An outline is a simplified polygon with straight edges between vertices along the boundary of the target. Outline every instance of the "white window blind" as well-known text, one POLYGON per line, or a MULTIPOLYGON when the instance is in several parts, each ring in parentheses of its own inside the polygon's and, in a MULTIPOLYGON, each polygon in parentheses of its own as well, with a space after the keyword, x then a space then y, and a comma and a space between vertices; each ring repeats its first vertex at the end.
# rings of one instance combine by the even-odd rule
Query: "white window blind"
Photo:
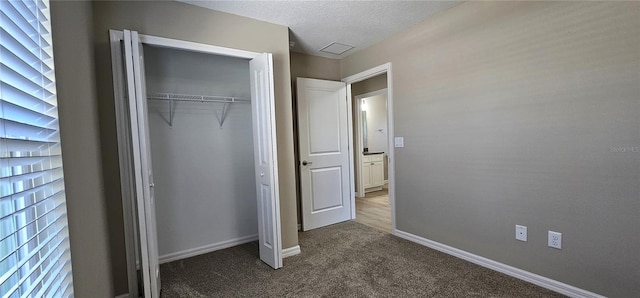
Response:
POLYGON ((59 132, 49 7, 49 1, 14 1, 0 0, 0 297, 72 297, 73 293, 64 186, 59 132))

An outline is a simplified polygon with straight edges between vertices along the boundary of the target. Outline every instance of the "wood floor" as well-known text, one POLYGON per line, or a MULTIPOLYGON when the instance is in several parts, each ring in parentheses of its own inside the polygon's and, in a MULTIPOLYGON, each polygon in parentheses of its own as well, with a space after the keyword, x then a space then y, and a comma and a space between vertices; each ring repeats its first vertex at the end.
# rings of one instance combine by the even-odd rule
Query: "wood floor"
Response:
POLYGON ((355 221, 391 234, 391 209, 387 190, 386 188, 381 191, 371 192, 366 194, 365 197, 360 198, 356 198, 356 217, 355 221))

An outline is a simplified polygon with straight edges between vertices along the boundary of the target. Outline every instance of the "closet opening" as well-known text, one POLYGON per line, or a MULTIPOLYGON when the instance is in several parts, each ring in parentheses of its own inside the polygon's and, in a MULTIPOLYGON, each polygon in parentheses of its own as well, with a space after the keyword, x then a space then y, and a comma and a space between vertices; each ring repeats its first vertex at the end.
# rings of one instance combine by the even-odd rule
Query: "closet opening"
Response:
POLYGON ((165 263, 249 242, 258 240, 257 208, 256 203, 254 153, 250 93, 249 60, 171 48, 144 45, 146 83, 151 160, 153 167, 159 263, 165 263))
POLYGON ((274 105, 272 55, 267 53, 263 54, 165 38, 142 35, 134 31, 116 31, 110 30, 118 138, 129 287, 131 297, 160 297, 160 264, 258 240, 260 259, 275 269, 282 266, 274 105))

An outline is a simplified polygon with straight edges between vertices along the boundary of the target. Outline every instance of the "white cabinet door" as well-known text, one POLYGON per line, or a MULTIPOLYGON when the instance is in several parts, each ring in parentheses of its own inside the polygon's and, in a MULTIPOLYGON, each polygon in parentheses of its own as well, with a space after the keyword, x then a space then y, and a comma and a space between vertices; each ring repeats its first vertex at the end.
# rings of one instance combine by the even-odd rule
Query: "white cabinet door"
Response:
POLYGON ((348 141, 349 137, 346 89, 346 83, 331 81, 297 78, 297 87, 299 136, 303 231, 305 231, 351 219, 350 176, 348 141))
POLYGON ((372 163, 370 167, 371 183, 371 187, 376 187, 383 186, 384 184, 384 175, 383 162, 381 161, 377 161, 372 163))
POLYGON ((362 169, 362 174, 363 184, 364 188, 368 188, 372 187, 371 167, 371 162, 367 161, 366 160, 363 164, 362 169))

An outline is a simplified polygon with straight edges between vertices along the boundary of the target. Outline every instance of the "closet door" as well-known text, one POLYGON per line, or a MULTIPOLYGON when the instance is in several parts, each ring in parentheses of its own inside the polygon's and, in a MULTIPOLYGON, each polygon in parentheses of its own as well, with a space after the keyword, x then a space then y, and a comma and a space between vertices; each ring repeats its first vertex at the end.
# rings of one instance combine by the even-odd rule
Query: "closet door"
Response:
POLYGON ((124 29, 124 42, 125 62, 131 126, 131 137, 135 186, 135 195, 138 213, 138 224, 140 240, 141 268, 144 287, 144 296, 153 298, 160 297, 160 284, 154 198, 154 187, 151 160, 147 112, 146 88, 144 74, 144 64, 142 48, 137 32, 124 29))
POLYGON ((266 53, 258 56, 250 61, 250 69, 252 112, 254 144, 255 170, 257 198, 260 259, 275 269, 282 267, 281 239, 278 186, 277 181, 277 160, 275 127, 273 70, 272 55, 266 53))

